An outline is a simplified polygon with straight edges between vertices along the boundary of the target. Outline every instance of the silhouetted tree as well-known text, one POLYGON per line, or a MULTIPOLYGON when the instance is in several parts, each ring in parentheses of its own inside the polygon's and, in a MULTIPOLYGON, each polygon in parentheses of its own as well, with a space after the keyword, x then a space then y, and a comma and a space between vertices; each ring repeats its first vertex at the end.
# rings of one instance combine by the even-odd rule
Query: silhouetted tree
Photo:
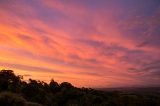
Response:
POLYGON ((62 91, 68 89, 74 88, 74 86, 70 83, 66 82, 62 82, 60 85, 60 88, 62 91))
POLYGON ((59 91, 60 89, 60 88, 59 84, 52 79, 50 82, 49 86, 52 93, 55 93, 59 91))
POLYGON ((22 77, 20 76, 16 76, 13 72, 12 70, 1 70, 0 73, 0 90, 8 90, 16 92, 18 92, 20 85, 22 77))
POLYGON ((25 98, 29 100, 34 102, 43 103, 45 99, 46 95, 45 88, 44 90, 43 83, 42 82, 30 79, 29 78, 29 83, 22 88, 22 92, 25 98))

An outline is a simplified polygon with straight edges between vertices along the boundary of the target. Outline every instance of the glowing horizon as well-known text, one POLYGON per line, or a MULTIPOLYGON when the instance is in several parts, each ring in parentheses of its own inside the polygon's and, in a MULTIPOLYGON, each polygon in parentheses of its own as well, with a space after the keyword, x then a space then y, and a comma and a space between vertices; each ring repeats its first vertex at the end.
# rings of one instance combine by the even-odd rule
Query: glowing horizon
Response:
POLYGON ((16 74, 26 75, 26 78, 31 78, 48 82, 53 78, 59 82, 67 81, 78 87, 119 87, 142 86, 160 86, 160 30, 160 1, 158 0, 115 0, 53 0, 55 1, 47 0, 38 0, 40 1, 28 0, 15 1, 7 0, 1 0, 0 3, 0 59, 0 68, 13 69, 16 74))

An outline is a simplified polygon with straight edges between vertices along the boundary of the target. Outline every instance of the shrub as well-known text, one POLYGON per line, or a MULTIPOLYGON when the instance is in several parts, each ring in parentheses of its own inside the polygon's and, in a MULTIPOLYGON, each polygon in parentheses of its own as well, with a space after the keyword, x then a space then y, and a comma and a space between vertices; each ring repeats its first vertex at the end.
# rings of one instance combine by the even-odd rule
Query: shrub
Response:
POLYGON ((30 102, 26 102, 26 106, 43 106, 43 105, 36 103, 30 102))
POLYGON ((22 98, 22 97, 12 93, 6 92, 2 92, 4 93, 0 93, 0 105, 3 106, 25 106, 25 99, 22 98))

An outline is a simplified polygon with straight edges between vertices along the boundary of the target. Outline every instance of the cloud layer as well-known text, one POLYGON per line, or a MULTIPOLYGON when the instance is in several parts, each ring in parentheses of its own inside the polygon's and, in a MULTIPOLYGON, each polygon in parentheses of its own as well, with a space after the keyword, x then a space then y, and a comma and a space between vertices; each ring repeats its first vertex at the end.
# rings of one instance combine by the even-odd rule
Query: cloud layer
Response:
POLYGON ((28 1, 27 0, 17 1, 1 0, 0 3, 0 54, 0 64, 1 68, 8 68, 17 70, 17 74, 29 75, 31 77, 42 80, 49 81, 52 77, 60 82, 64 81, 68 81, 77 86, 94 87, 110 87, 133 86, 159 86, 160 74, 160 33, 159 29, 160 25, 160 4, 159 0, 138 0, 130 1, 126 0, 112 1, 100 0, 102 1, 92 0, 83 0, 79 1, 69 0, 68 1, 62 0, 53 0, 55 1, 45 0, 36 1, 32 0, 28 1))

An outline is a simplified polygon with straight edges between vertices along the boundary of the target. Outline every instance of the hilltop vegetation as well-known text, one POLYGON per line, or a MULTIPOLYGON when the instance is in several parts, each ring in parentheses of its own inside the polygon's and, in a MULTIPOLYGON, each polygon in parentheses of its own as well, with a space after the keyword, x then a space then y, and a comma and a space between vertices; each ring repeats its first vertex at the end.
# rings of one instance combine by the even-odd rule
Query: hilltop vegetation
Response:
POLYGON ((12 70, 1 70, 0 73, 0 106, 160 106, 160 92, 144 92, 139 93, 135 92, 129 92, 111 91, 100 91, 88 88, 78 88, 67 82, 64 82, 60 84, 53 80, 51 80, 49 84, 42 81, 38 81, 31 79, 28 80, 30 81, 23 81, 23 76, 16 76, 12 70))

